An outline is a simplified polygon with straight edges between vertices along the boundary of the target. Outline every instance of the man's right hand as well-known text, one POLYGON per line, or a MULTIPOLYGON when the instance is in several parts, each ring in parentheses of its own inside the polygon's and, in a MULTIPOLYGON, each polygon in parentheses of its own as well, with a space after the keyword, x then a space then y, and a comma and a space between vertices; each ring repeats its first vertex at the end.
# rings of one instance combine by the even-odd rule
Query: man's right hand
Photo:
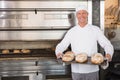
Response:
POLYGON ((57 59, 62 58, 63 57, 63 53, 60 53, 56 54, 57 59))

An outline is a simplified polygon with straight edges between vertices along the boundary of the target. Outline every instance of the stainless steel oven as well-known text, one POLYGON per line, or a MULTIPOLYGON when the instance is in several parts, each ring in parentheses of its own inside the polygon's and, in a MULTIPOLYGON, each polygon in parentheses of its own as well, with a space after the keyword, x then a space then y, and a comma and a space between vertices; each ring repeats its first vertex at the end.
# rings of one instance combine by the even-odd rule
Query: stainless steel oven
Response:
POLYGON ((6 80, 11 78, 12 76, 12 80, 16 80, 20 79, 24 80, 62 80, 71 80, 70 71, 70 66, 62 66, 64 65, 56 63, 56 58, 54 53, 55 47, 63 37, 67 30, 76 25, 75 10, 76 7, 82 4, 86 5, 88 8, 89 14, 89 18, 88 22, 92 24, 92 0, 41 0, 29 0, 31 1, 25 0, 18 0, 20 1, 15 0, 11 1, 10 0, 6 0, 4 1, 0 1, 0 52, 0 66, 1 64, 0 70, 1 80, 6 80), (23 49, 27 49, 31 50, 31 52, 27 54, 19 53, 17 54, 13 53, 13 50, 17 50, 16 49, 21 51, 23 49), (2 54, 2 50, 7 49, 10 53, 6 54, 2 54), (35 51, 37 50, 38 52, 35 51))

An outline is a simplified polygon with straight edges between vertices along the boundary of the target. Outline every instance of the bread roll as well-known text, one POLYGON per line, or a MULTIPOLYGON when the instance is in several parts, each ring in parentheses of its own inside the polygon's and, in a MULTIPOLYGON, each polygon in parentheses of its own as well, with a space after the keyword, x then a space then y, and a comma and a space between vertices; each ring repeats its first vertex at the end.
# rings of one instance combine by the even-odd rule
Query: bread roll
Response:
POLYGON ((101 64, 104 60, 104 58, 102 54, 100 53, 96 53, 92 55, 91 58, 91 63, 96 64, 101 64))
POLYGON ((83 63, 87 62, 88 58, 86 53, 79 53, 81 54, 77 54, 75 58, 75 60, 76 62, 83 63))
POLYGON ((65 53, 62 58, 62 61, 67 62, 72 61, 74 58, 74 53, 70 51, 69 51, 65 53))
POLYGON ((2 49, 2 54, 8 54, 10 51, 8 49, 4 49, 3 51, 2 49))
POLYGON ((12 53, 21 53, 20 50, 16 49, 12 51, 14 52, 12 53))
POLYGON ((22 49, 21 52, 24 53, 29 53, 32 52, 28 49, 22 49))

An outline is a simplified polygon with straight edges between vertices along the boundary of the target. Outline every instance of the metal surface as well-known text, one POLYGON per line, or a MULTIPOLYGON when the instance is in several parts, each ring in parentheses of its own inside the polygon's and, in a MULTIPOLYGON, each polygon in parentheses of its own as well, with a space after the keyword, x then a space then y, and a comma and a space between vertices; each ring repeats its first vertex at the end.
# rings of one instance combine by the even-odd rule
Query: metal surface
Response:
POLYGON ((28 30, 30 31, 0 31, 1 36, 0 34, 0 40, 24 40, 22 41, 26 40, 30 41, 41 40, 57 40, 61 39, 66 32, 68 30, 49 30, 35 31, 37 30, 32 31, 28 30))
POLYGON ((12 80, 46 80, 43 74, 37 74, 39 75, 33 74, 19 74, 21 75, 17 74, 19 75, 10 75, 12 76, 8 75, 6 76, 2 76, 1 75, 0 80, 9 80, 7 79, 12 80))
POLYGON ((48 75, 51 75, 49 74, 53 75, 54 73, 54 75, 61 74, 65 74, 65 66, 61 66, 63 65, 57 63, 57 62, 54 61, 56 60, 48 59, 44 59, 39 61, 38 59, 38 63, 36 66, 36 60, 18 60, 20 61, 16 60, 8 61, 4 61, 0 62, 0 63, 2 66, 0 68, 1 72, 0 73, 2 75, 14 75, 25 74, 29 74, 30 72, 30 74, 38 72, 41 73, 48 75), (47 60, 51 60, 49 62, 51 61, 51 63, 46 62, 47 60), (32 64, 29 64, 30 63, 32 64))
POLYGON ((22 59, 22 61, 20 58, 16 59, 9 59, 11 58, 7 59, 6 57, 6 60, 0 60, 0 66, 1 64, 0 68, 1 72, 0 70, 0 75, 2 75, 2 77, 7 77, 12 76, 10 77, 14 76, 12 77, 17 76, 27 76, 32 79, 28 79, 31 80, 36 80, 37 77, 42 80, 43 80, 43 77, 44 79, 46 75, 67 75, 68 73, 67 69, 65 69, 69 67, 65 66, 61 66, 63 65, 57 63, 57 61, 53 58, 47 58, 46 60, 46 57, 42 58, 39 57, 38 59, 36 58, 31 58, 31 61, 29 57, 26 61, 26 59, 22 59))
POLYGON ((86 5, 88 0, 80 0, 82 1, 78 0, 63 0, 65 1, 59 0, 54 1, 56 0, 43 0, 45 1, 41 0, 43 1, 39 0, 41 1, 0 1, 0 7, 3 8, 72 8, 73 6, 73 8, 83 3, 86 3, 86 5), (81 3, 78 3, 79 2, 81 3), (53 5, 54 4, 56 5, 53 5))
POLYGON ((20 11, 22 10, 17 9, 14 11, 13 12, 11 8, 10 11, 10 12, 5 11, 7 10, 0 12, 1 16, 0 17, 0 22, 3 24, 0 24, 0 27, 3 29, 7 29, 5 28, 10 29, 57 29, 55 28, 65 29, 70 27, 74 25, 74 10, 72 11, 62 11, 58 9, 57 10, 59 11, 54 11, 54 8, 52 12, 52 8, 49 12, 49 8, 46 12, 46 10, 44 11, 39 11, 35 12, 35 10, 33 11, 27 11, 27 9, 24 11, 20 11))
POLYGON ((63 65, 58 63, 55 56, 54 51, 53 51, 50 49, 33 49, 29 50, 32 52, 28 53, 16 53, 18 54, 13 53, 13 50, 9 50, 9 53, 7 54, 3 54, 2 52, 2 48, 0 51, 1 55, 0 53, 0 73, 1 77, 7 77, 5 78, 9 77, 22 76, 20 77, 28 76, 29 78, 29 80, 47 80, 44 78, 48 75, 66 75, 70 74, 70 70, 67 70, 71 67, 69 66, 63 66, 63 65))
MULTIPOLYGON (((91 0, 87 1, 89 0, 80 1, 76 0, 77 1, 72 0, 62 1, 51 1, 53 0, 47 1, 47 0, 45 1, 0 1, 0 34, 3 34, 0 36, 0 40, 52 40, 50 39, 55 40, 61 39, 67 30, 72 27, 76 24, 75 12, 75 8, 81 4, 83 4, 87 6, 91 6, 92 5, 91 0), (56 5, 53 5, 54 4, 56 5)), ((89 13, 89 17, 92 16, 92 7, 88 7, 89 13)), ((92 22, 91 19, 93 18, 89 18, 88 22, 90 23, 92 22)))
POLYGON ((44 40, 40 41, 42 40, 38 41, 32 41, 28 40, 24 41, 26 40, 21 41, 23 40, 15 41, 16 40, 11 41, 7 40, 8 41, 1 41, 0 44, 0 49, 49 49, 50 48, 54 50, 56 45, 58 44, 59 40, 44 40))

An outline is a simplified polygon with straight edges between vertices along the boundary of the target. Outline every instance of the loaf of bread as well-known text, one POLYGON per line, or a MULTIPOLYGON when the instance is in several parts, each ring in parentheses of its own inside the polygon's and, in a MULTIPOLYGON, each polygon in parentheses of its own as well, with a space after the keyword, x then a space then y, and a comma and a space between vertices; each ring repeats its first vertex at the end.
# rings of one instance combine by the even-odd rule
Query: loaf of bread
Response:
POLYGON ((71 51, 69 51, 65 53, 62 58, 62 61, 67 62, 72 61, 74 58, 75 57, 73 52, 71 51))
POLYGON ((104 58, 102 54, 100 53, 96 53, 92 55, 91 58, 91 63, 96 64, 101 64, 104 60, 104 58))
POLYGON ((8 49, 4 49, 3 51, 2 49, 2 54, 8 54, 10 51, 8 49))
POLYGON ((21 53, 21 51, 17 49, 13 50, 13 53, 21 53))
POLYGON ((32 52, 28 49, 22 49, 21 52, 24 53, 29 53, 32 52))
POLYGON ((81 54, 77 54, 75 58, 75 61, 80 63, 84 63, 87 62, 88 58, 87 54, 85 53, 79 53, 81 54))

